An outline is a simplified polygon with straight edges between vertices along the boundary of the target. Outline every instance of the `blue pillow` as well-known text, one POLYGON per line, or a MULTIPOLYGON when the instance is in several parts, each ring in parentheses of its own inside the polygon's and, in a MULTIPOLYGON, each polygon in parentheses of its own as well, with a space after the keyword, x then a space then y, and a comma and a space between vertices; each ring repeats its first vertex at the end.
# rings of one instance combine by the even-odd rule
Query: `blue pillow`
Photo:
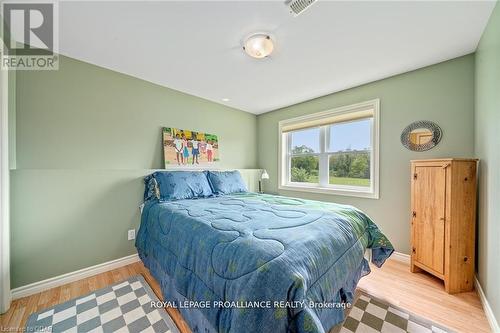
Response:
POLYGON ((197 171, 160 171, 152 174, 152 177, 156 180, 157 186, 157 196, 160 201, 164 201, 185 199, 202 198, 209 197, 213 195, 210 185, 207 178, 206 173, 197 171))
POLYGON ((145 187, 144 196, 144 202, 149 201, 147 200, 159 199, 159 195, 157 182, 153 175, 149 175, 144 178, 145 187))
POLYGON ((243 180, 239 171, 235 170, 236 171, 208 171, 207 173, 208 179, 212 188, 212 192, 217 195, 229 194, 233 193, 248 192, 247 187, 243 180))

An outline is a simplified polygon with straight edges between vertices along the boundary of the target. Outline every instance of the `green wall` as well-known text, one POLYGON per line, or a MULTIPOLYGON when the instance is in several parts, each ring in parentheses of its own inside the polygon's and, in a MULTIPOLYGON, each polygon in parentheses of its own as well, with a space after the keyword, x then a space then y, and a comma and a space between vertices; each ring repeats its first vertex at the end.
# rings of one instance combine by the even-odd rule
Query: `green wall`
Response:
POLYGON ((488 300, 498 321, 500 317, 500 252, 498 242, 500 238, 500 127, 500 5, 497 4, 479 44, 476 54, 475 97, 475 154, 480 160, 479 185, 479 220, 478 235, 479 279, 488 300))
POLYGON ((255 116, 215 103, 69 58, 62 56, 59 71, 19 71, 17 79, 17 168, 22 169, 152 169, 163 168, 161 140, 161 126, 169 126, 197 130, 220 135, 221 156, 224 167, 246 168, 255 166, 256 159, 255 116))
POLYGON ((267 169, 271 179, 265 186, 266 191, 277 192, 278 146, 278 121, 373 99, 380 97, 380 200, 289 191, 279 191, 281 194, 334 202, 352 204, 367 212, 388 236, 398 251, 409 254, 410 224, 410 183, 409 160, 437 157, 473 157, 474 55, 463 57, 330 95, 257 116, 258 144, 258 157, 259 167, 267 169), (441 126, 444 134, 442 141, 436 148, 426 152, 412 152, 403 147, 400 142, 401 131, 411 122, 422 119, 434 121, 441 126))
POLYGON ((128 230, 139 225, 139 206, 143 189, 141 178, 155 169, 162 168, 161 126, 169 126, 203 131, 220 135, 222 168, 254 168, 256 164, 256 116, 215 103, 69 58, 61 56, 59 71, 18 71, 16 85, 15 153, 17 168, 11 171, 12 214, 11 225, 11 275, 13 288, 131 254, 135 251, 133 242, 126 240, 128 230))

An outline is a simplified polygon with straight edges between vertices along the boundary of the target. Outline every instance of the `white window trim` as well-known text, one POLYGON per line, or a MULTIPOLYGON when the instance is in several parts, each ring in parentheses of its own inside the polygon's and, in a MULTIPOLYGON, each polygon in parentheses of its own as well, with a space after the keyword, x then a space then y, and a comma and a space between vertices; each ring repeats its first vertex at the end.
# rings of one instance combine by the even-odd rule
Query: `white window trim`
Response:
MULTIPOLYGON (((278 188, 283 190, 318 193, 336 195, 358 197, 375 199, 379 199, 379 185, 380 181, 379 164, 379 144, 380 122, 380 99, 372 100, 355 104, 332 109, 308 115, 280 121, 278 125, 279 129, 278 133, 279 137, 278 176, 279 183, 278 188), (289 175, 289 161, 286 154, 291 148, 286 146, 292 143, 285 139, 286 133, 283 133, 283 127, 311 120, 330 117, 368 109, 373 110, 373 124, 371 141, 372 145, 371 172, 371 185, 368 191, 364 190, 360 187, 336 185, 334 188, 323 184, 316 184, 292 183, 287 178, 289 175)), ((326 141, 325 134, 325 130, 320 130, 320 144, 324 145, 326 141)), ((322 154, 311 154, 312 155, 319 155, 321 160, 322 154)), ((319 160, 320 165, 326 161, 319 160)), ((319 150, 324 152, 324 149, 319 150)), ((320 166, 320 173, 322 168, 320 166)))
POLYGON ((8 79, 9 71, 4 70, 0 70, 0 161, 0 313, 4 313, 9 309, 11 300, 10 279, 10 237, 9 188, 9 167, 8 162, 9 158, 8 147, 9 149, 8 136, 8 79))

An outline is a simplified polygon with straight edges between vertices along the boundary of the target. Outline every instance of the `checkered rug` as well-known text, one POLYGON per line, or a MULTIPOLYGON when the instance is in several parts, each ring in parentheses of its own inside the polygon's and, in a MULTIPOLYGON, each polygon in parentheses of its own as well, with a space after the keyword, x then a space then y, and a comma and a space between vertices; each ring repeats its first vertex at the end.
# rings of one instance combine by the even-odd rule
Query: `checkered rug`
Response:
POLYGON ((151 307, 151 301, 159 301, 156 296, 142 276, 137 275, 126 280, 83 296, 35 313, 30 316, 27 323, 26 332, 135 332, 146 332, 179 333, 174 323, 164 309, 151 307))
POLYGON ((350 310, 350 311, 339 332, 342 333, 374 333, 378 332, 387 333, 402 333, 406 332, 419 333, 451 333, 452 331, 444 327, 433 322, 413 315, 404 310, 391 305, 383 301, 378 300, 367 294, 361 293, 350 310))

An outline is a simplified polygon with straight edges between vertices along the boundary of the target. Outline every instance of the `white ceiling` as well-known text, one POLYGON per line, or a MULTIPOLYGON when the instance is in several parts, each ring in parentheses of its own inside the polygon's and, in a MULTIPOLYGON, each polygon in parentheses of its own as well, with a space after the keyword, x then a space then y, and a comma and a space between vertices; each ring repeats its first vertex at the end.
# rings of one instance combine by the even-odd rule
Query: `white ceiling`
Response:
POLYGON ((296 19, 290 15, 283 1, 221 1, 147 2, 143 1, 81 2, 60 2, 60 50, 62 54, 210 100, 256 114, 265 112, 467 54, 474 51, 494 6, 495 1, 416 1, 368 2, 348 1, 344 2, 320 0, 296 19), (269 32, 275 41, 275 51, 269 59, 258 60, 248 57, 241 49, 242 38, 254 32, 269 32))

